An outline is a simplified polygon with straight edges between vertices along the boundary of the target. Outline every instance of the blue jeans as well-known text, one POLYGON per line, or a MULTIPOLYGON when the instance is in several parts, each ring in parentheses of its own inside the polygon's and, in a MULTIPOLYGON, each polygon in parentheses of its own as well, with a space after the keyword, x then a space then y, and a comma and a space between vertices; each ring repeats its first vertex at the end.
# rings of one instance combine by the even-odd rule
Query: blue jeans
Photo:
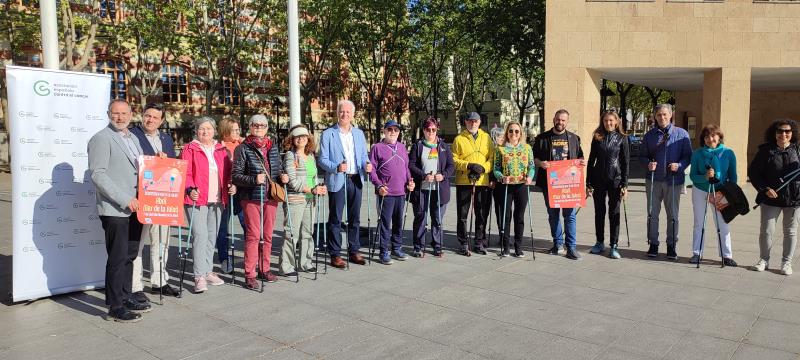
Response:
MULTIPOLYGON (((228 239, 229 231, 228 226, 230 215, 230 208, 231 204, 229 204, 227 208, 223 209, 220 226, 219 228, 215 246, 217 250, 218 261, 221 263, 229 258, 229 252, 230 252, 228 239)), ((237 215, 242 228, 245 229, 244 218, 244 213, 241 208, 240 202, 235 198, 233 206, 234 206, 234 215, 237 215)), ((244 239, 244 234, 242 234, 242 239, 244 239)))
POLYGON ((576 208, 550 208, 547 193, 543 192, 547 209, 549 223, 554 245, 561 247, 565 247, 565 236, 566 238, 566 246, 568 249, 575 250, 576 244, 576 208), (563 232, 561 222, 560 216, 563 216, 566 229, 566 233, 563 232))

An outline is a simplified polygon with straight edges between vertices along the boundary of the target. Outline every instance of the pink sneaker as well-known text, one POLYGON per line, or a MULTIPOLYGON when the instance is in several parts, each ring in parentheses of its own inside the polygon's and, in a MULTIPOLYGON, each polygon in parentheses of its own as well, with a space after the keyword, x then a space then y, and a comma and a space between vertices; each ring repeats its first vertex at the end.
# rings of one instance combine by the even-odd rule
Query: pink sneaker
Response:
POLYGON ((207 283, 206 278, 201 276, 202 277, 195 277, 194 282, 195 293, 202 293, 206 291, 207 291, 207 283))
POLYGON ((209 272, 205 277, 205 279, 210 285, 215 286, 223 285, 224 284, 223 280, 219 278, 217 274, 213 272, 209 272))

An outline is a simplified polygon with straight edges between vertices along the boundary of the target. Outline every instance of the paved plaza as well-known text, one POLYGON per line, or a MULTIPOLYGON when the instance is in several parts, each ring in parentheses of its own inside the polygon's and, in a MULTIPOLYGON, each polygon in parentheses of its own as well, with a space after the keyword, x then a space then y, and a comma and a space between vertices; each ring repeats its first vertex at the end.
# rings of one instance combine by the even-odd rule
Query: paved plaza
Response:
MULTIPOLYGON (((624 224, 621 233, 621 261, 587 253, 595 241, 592 203, 578 215, 578 244, 584 260, 574 261, 544 253, 551 246, 541 193, 532 193, 537 257, 532 260, 527 223, 524 243, 527 257, 522 259, 475 255, 469 258, 454 255, 456 218, 455 206, 449 206, 445 217, 447 250, 444 258, 411 259, 391 265, 351 266, 349 272, 328 267, 328 273, 312 281, 313 275, 303 274, 299 283, 283 277, 260 293, 241 288, 241 251, 237 251, 237 284, 212 287, 205 294, 184 293, 183 299, 167 298, 135 325, 105 321, 104 295, 100 290, 68 294, 26 303, 12 304, 7 296, 0 307, 0 359, 412 359, 800 359, 800 275, 785 277, 772 270, 757 274, 744 268, 757 261, 758 210, 732 223, 734 258, 741 264, 738 268, 720 268, 713 223, 709 220, 707 259, 699 270, 686 262, 691 253, 692 212, 688 195, 681 197, 680 261, 667 261, 663 254, 656 260, 646 260, 645 228, 647 207, 642 179, 634 179, 627 206, 631 247, 627 246, 624 224)), ((7 295, 11 282, 10 175, 0 174, 0 292, 7 295)), ((276 231, 272 257, 276 263, 282 232, 276 231)), ((173 244, 169 272, 177 275, 176 249, 173 244)), ((774 247, 772 267, 779 266, 781 246, 774 247)), ((406 244, 410 244, 411 215, 406 225, 406 244)), ((491 245, 497 250, 496 225, 491 245)), ((366 226, 367 211, 361 212, 366 226)), ((745 187, 753 199, 751 186, 745 187)))

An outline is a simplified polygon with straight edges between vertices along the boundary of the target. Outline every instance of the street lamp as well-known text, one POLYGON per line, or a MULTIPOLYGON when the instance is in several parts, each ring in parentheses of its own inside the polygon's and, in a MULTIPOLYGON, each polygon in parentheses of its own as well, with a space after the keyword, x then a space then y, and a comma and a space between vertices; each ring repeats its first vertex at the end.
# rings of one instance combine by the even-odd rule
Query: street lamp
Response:
POLYGON ((272 103, 275 115, 275 120, 276 122, 274 127, 271 126, 277 134, 277 127, 280 126, 279 117, 279 110, 280 108, 283 104, 279 98, 275 96, 272 103))

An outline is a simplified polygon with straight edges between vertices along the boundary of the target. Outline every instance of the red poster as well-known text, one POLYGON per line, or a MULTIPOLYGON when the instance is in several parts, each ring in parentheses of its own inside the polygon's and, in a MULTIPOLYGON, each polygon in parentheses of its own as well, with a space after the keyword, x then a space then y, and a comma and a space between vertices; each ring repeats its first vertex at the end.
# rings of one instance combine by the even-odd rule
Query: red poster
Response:
POLYGON ((178 226, 184 225, 183 199, 184 195, 184 182, 187 165, 185 160, 166 158, 161 158, 153 156, 140 156, 138 160, 139 168, 139 180, 138 199, 140 208, 137 213, 137 217, 140 223, 161 225, 178 226))
POLYGON ((584 207, 586 202, 585 191, 584 167, 580 165, 580 160, 564 160, 560 161, 549 161, 550 166, 547 170, 547 181, 549 206, 552 208, 573 208, 584 207))

